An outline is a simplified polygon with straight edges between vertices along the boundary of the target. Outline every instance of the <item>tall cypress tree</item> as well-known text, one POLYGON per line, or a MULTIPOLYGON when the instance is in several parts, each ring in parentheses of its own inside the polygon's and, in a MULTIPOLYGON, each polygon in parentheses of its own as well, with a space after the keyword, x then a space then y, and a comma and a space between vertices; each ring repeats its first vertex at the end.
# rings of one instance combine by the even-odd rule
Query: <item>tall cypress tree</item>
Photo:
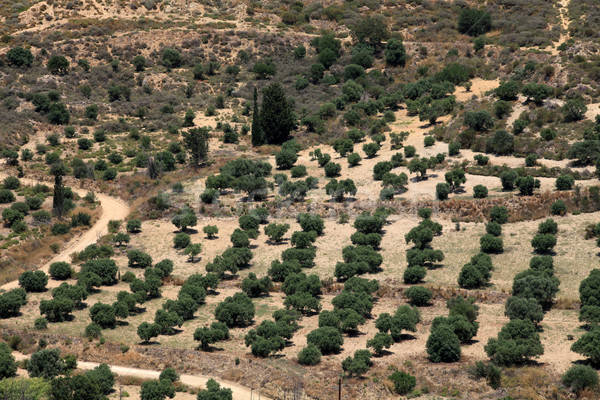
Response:
POLYGON ((289 139, 290 132, 295 128, 296 124, 295 116, 292 110, 292 102, 287 99, 284 88, 278 83, 274 83, 263 89, 263 98, 260 116, 260 122, 266 143, 271 144, 280 144, 289 139))
POLYGON ((254 87, 253 100, 253 106, 252 129, 252 146, 259 146, 264 144, 264 136, 261 125, 258 104, 258 96, 256 87, 254 87))
POLYGON ((64 209, 64 201, 65 199, 63 182, 63 176, 66 175, 66 167, 62 164, 57 163, 57 164, 52 165, 50 173, 55 177, 54 191, 53 194, 53 210, 55 214, 58 218, 62 217, 64 209))

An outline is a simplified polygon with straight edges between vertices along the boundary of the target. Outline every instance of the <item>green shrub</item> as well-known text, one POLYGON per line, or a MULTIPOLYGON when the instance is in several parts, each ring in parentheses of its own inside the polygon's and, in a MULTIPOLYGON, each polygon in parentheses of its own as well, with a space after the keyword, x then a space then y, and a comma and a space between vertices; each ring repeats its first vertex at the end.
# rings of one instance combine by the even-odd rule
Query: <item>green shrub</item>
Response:
POLYGON ((450 192, 450 185, 447 183, 438 183, 436 186, 436 198, 441 201, 443 200, 447 200, 450 192))
POLYGON ((494 236, 490 234, 486 234, 480 238, 480 248, 481 252, 486 253, 503 253, 503 243, 502 238, 494 236))
POLYGON ((352 167, 356 166, 360 163, 361 159, 360 155, 356 153, 352 153, 347 156, 347 158, 348 162, 351 168, 352 167))
POLYGON ((460 12, 458 22, 458 32, 475 37, 480 36, 490 31, 492 27, 491 15, 489 12, 479 9, 463 8, 460 12))
POLYGON ((525 158, 525 163, 527 167, 533 167, 536 165, 538 157, 537 156, 535 153, 529 153, 525 158))
POLYGON ((39 271, 27 271, 23 273, 19 276, 19 285, 28 292, 42 292, 46 290, 46 286, 48 282, 48 277, 43 271, 37 270, 39 271))
POLYGON ((486 186, 482 185, 477 185, 473 187, 474 193, 474 198, 486 198, 488 195, 488 190, 486 186))
POLYGON ((127 232, 132 233, 136 233, 141 232, 141 220, 137 219, 131 219, 127 221, 126 228, 127 232))
POLYGON ((459 142, 450 142, 448 148, 448 152, 449 156, 457 156, 460 152, 460 150, 461 146, 459 142))
POLYGON ((38 317, 40 318, 36 318, 34 322, 34 329, 37 330, 43 330, 47 329, 48 321, 45 317, 38 317))
POLYGON ((556 179, 555 184, 557 190, 562 191, 566 190, 570 190, 572 189, 574 184, 574 180, 573 176, 569 175, 561 175, 556 179))
POLYGON ((433 292, 429 289, 421 286, 415 286, 407 289, 404 294, 408 298, 411 305, 418 306, 425 306, 429 304, 433 296, 433 292))
POLYGON ((215 225, 206 225, 203 229, 203 231, 207 236, 208 239, 212 239, 215 238, 219 231, 217 226, 215 225))
POLYGON ((442 324, 431 330, 431 333, 426 343, 426 349, 430 360, 435 363, 442 362, 452 362, 459 361, 461 356, 460 341, 449 325, 442 324))
POLYGON ((478 165, 483 166, 488 165, 489 161, 489 157, 479 154, 478 154, 474 156, 474 160, 476 161, 478 165))
POLYGON ((310 365, 308 366, 316 365, 320 362, 321 358, 321 352, 317 346, 313 345, 309 345, 304 348, 298 353, 298 360, 300 364, 305 365, 310 365))
POLYGON ((489 339, 484 348, 491 361, 497 364, 507 366, 522 364, 531 358, 539 356, 544 352, 539 335, 533 323, 529 320, 521 320, 517 319, 509 322, 502 328, 497 337, 489 339))
POLYGON ((380 148, 380 146, 376 143, 371 142, 373 143, 367 143, 363 145, 363 150, 367 158, 372 158, 376 155, 380 148))
POLYGON ((498 224, 503 224, 507 222, 508 222, 508 217, 509 217, 507 208, 503 206, 495 206, 490 209, 489 215, 490 221, 500 223, 498 224))
POLYGON ((413 376, 404 372, 396 371, 387 378, 390 379, 394 385, 394 391, 398 394, 403 396, 407 394, 415 388, 416 384, 416 378, 413 376))
POLYGON ((490 221, 492 222, 487 223, 486 226, 486 233, 495 236, 500 236, 502 232, 502 225, 496 222, 490 221))
POLYGON ((565 214, 567 210, 565 202, 562 200, 557 200, 552 203, 551 208, 551 213, 554 215, 563 215, 565 214))
POLYGON ((403 279, 404 283, 409 284, 414 284, 419 283, 423 280, 426 275, 427 271, 424 267, 416 265, 418 266, 414 266, 408 267, 405 271, 403 275, 403 279))
POLYGON ((174 246, 176 249, 185 249, 190 243, 191 245, 191 238, 188 234, 184 233, 177 233, 174 238, 173 240, 174 246))
POLYGON ((64 262, 55 262, 50 265, 49 269, 49 273, 52 278, 56 280, 65 280, 70 278, 72 273, 71 267, 68 263, 64 262))
POLYGON ((292 178, 298 178, 303 177, 307 175, 307 171, 305 166, 303 165, 299 165, 291 168, 291 174, 292 178))
POLYGON ((503 171, 500 176, 502 186, 504 190, 513 190, 515 187, 515 183, 518 177, 516 172, 513 170, 506 170, 508 171, 503 171))
POLYGON ((13 202, 17 199, 16 198, 11 190, 5 189, 0 189, 0 204, 4 204, 13 202))
POLYGON ((598 378, 598 372, 593 368, 589 366, 585 365, 575 365, 570 368, 562 377, 561 382, 567 387, 577 391, 589 388, 593 388, 598 386, 599 379, 598 378))
POLYGON ((326 177, 335 177, 339 175, 341 171, 341 165, 337 163, 331 162, 330 162, 325 165, 324 170, 326 177))
POLYGON ((535 251, 539 253, 546 253, 552 251, 552 250, 556 244, 556 236, 552 234, 538 234, 532 239, 531 244, 535 251))

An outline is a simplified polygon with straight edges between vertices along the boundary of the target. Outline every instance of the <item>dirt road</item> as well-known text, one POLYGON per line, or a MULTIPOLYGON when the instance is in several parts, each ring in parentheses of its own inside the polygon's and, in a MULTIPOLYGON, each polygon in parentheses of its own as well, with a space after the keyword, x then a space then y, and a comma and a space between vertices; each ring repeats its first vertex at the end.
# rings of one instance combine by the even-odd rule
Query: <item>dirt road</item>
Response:
MULTIPOLYGON (((91 228, 81 235, 71 239, 64 250, 38 269, 48 273, 50 264, 61 261, 70 262, 70 254, 83 250, 89 245, 97 242, 99 238, 107 233, 107 225, 110 220, 122 220, 129 214, 129 206, 124 202, 117 198, 102 194, 96 192, 96 197, 100 203, 102 212, 101 216, 91 228)), ((18 287, 18 281, 12 281, 0 287, 2 289, 9 290, 18 287)), ((87 191, 74 188, 73 189, 79 196, 85 196, 87 191)), ((0 172, 0 180, 3 180, 8 175, 4 172, 0 172)), ((39 183, 34 180, 34 184, 39 183)))
MULTIPOLYGON (((234 400, 251 400, 259 398, 259 394, 257 390, 253 390, 239 385, 235 383, 221 380, 217 378, 206 376, 186 375, 184 374, 180 376, 180 382, 188 386, 199 388, 201 389, 206 388, 206 383, 210 378, 214 379, 220 383, 222 387, 228 388, 232 390, 234 400)), ((160 371, 142 369, 110 365, 111 371, 117 375, 133 377, 144 379, 159 379, 160 371)), ((81 370, 90 370, 97 367, 100 363, 77 361, 77 367, 81 370)), ((13 355, 17 361, 28 359, 28 356, 14 351, 13 355)), ((260 399, 271 400, 270 398, 261 394, 260 399)))

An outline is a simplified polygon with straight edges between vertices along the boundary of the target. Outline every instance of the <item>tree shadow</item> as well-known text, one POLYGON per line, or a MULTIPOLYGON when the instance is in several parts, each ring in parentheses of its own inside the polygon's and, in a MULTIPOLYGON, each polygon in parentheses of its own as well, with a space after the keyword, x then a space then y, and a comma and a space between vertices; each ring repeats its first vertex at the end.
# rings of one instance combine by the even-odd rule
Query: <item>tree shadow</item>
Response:
POLYGON ((391 355, 395 354, 394 352, 384 349, 382 349, 380 353, 373 353, 373 356, 376 358, 382 358, 382 357, 391 355))
POLYGON ((127 321, 121 320, 117 320, 116 323, 116 325, 120 327, 123 326, 128 326, 131 324, 127 321))
POLYGON ((278 241, 272 241, 268 239, 264 241, 266 242, 263 243, 268 244, 273 246, 277 246, 286 245, 289 239, 285 238, 278 241))
POLYGON ((442 124, 442 121, 438 121, 430 122, 429 121, 424 124, 419 126, 420 129, 425 129, 429 128, 434 127, 439 124, 442 124))
MULTIPOLYGON (((548 250, 550 251, 533 251, 529 254, 531 254, 534 256, 542 256, 546 255, 555 256, 558 254, 553 250, 548 250)), ((597 254, 600 255, 600 253, 597 254)))
POLYGON ((130 313, 132 315, 137 315, 142 314, 146 312, 146 307, 140 307, 136 306, 130 313))
POLYGON ((160 342, 158 341, 151 341, 153 340, 146 342, 139 342, 138 345, 143 346, 156 345, 160 345, 160 342))
POLYGON ((210 353, 221 352, 225 351, 225 349, 221 347, 218 347, 210 345, 206 348, 204 348, 204 349, 198 346, 196 349, 198 351, 205 353, 210 353))
POLYGON ((414 340, 418 339, 417 338, 417 337, 411 334, 406 333, 402 333, 399 338, 399 340, 395 341, 397 343, 405 341, 414 340))
POLYGON ((62 317, 62 320, 56 319, 58 320, 49 320, 51 319, 47 320, 52 323, 69 322, 71 322, 75 320, 75 316, 71 314, 67 314, 62 317))
POLYGON ((440 263, 430 263, 428 264, 424 264, 423 266, 429 270, 436 270, 441 268, 444 267, 444 264, 440 263))
POLYGON ((366 335, 366 333, 362 332, 357 329, 358 330, 354 330, 346 332, 349 338, 355 338, 360 337, 366 335))

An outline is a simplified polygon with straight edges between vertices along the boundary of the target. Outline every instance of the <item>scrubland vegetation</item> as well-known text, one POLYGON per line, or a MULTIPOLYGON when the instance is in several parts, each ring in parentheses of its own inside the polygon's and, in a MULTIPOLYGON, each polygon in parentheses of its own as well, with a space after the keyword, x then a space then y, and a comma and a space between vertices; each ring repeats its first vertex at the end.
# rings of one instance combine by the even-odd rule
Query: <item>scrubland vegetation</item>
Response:
POLYGON ((146 400, 247 398, 258 390, 269 398, 337 399, 340 384, 344 398, 461 398, 544 399, 599 398, 600 271, 597 267, 600 238, 600 99, 597 28, 600 6, 593 1, 380 1, 208 1, 24 0, 20 2, 0 1, 0 214, 0 398, 93 399, 130 397, 146 400), (153 370, 157 379, 145 379, 147 372, 114 373, 109 365, 153 370))

